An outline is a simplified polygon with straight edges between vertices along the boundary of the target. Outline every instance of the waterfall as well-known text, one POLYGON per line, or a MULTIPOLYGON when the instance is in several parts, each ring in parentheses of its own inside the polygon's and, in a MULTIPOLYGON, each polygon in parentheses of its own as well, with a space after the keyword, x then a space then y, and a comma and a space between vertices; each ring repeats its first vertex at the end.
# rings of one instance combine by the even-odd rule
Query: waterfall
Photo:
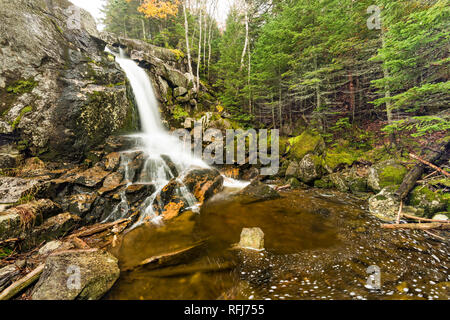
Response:
MULTIPOLYGON (((128 185, 135 184, 151 184, 155 185, 155 191, 149 198, 145 199, 137 225, 145 221, 157 223, 162 219, 153 209, 153 203, 161 190, 171 179, 176 178, 181 186, 178 191, 180 195, 192 209, 196 210, 196 201, 194 197, 182 183, 183 173, 191 167, 210 168, 205 162, 198 158, 176 137, 171 135, 164 127, 161 120, 159 106, 151 81, 145 70, 139 67, 137 63, 125 56, 121 48, 119 53, 116 57, 116 61, 124 71, 130 83, 138 109, 141 128, 141 133, 130 136, 138 141, 139 148, 121 152, 121 162, 125 169, 125 179, 128 185), (145 161, 142 171, 137 180, 130 172, 131 156, 140 150, 144 153, 145 161), (166 161, 167 157, 173 162, 179 174, 178 178, 174 176, 166 161)), ((104 221, 113 221, 127 216, 129 209, 125 190, 121 194, 121 201, 104 221)), ((241 188, 247 184, 225 177, 225 185, 241 188)), ((113 53, 107 49, 108 52, 113 53)))
MULTIPOLYGON (((191 206, 195 209, 195 198, 181 182, 183 173, 189 168, 194 167, 208 168, 207 164, 200 159, 194 157, 193 153, 185 148, 183 143, 176 137, 171 135, 164 127, 161 120, 159 106, 150 79, 145 70, 139 67, 137 63, 126 57, 121 48, 119 53, 116 57, 116 61, 125 73, 130 83, 138 110, 141 128, 141 133, 129 137, 136 139, 138 147, 121 153, 121 164, 125 170, 125 180, 128 186, 132 184, 152 184, 155 188, 154 193, 143 202, 139 219, 137 225, 145 221, 157 223, 160 219, 159 215, 153 211, 153 203, 157 195, 171 179, 176 178, 165 160, 169 159, 175 165, 176 169, 181 175, 177 180, 181 186, 178 191, 179 195, 191 206), (142 170, 136 179, 130 167, 131 159, 137 152, 143 152, 144 158, 144 164, 142 170)), ((129 209, 125 190, 121 194, 121 201, 103 222, 112 221, 128 216, 129 209)))

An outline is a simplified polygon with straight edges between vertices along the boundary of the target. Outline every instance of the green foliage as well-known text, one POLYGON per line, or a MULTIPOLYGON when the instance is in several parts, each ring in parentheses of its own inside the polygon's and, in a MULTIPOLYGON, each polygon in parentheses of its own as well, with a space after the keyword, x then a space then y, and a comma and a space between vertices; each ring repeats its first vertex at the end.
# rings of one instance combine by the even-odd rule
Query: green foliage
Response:
POLYGON ((189 116, 189 113, 184 109, 180 106, 179 105, 175 105, 172 111, 173 118, 177 120, 180 120, 189 116))

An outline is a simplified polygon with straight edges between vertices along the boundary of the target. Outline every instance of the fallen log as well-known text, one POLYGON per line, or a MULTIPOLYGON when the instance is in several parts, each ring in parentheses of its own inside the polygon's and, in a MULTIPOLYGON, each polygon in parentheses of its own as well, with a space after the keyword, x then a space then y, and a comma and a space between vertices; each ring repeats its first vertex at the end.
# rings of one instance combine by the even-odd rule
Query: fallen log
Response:
POLYGON ((447 172, 429 162, 411 153, 410 152, 409 156, 414 159, 417 160, 430 167, 437 171, 441 172, 443 174, 448 177, 450 177, 450 173, 447 172))
POLYGON ((0 294, 0 301, 3 300, 8 300, 12 298, 18 294, 36 281, 40 276, 43 271, 44 267, 44 264, 41 264, 31 272, 24 277, 11 284, 11 285, 2 292, 0 294))
MULTIPOLYGON (((425 164, 420 161, 413 169, 408 172, 404 178, 402 183, 399 188, 394 194, 401 200, 405 199, 409 193, 414 187, 417 181, 422 175, 425 168, 425 164)), ((438 161, 443 155, 445 155, 450 147, 450 139, 449 141, 441 143, 436 150, 432 150, 425 158, 424 156, 426 162, 431 163, 438 161)))
POLYGON ((408 223, 404 224, 383 224, 381 227, 385 229, 403 229, 422 230, 426 230, 437 229, 446 230, 450 229, 450 224, 448 223, 408 223))

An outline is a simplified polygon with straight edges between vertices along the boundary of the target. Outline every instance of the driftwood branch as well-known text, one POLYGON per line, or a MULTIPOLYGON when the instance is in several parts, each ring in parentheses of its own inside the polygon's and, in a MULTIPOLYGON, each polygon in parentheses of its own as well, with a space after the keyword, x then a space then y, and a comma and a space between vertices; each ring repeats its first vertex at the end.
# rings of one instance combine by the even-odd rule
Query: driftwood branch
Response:
POLYGON ((425 230, 438 229, 445 230, 450 229, 450 224, 448 223, 408 223, 404 224, 383 224, 381 227, 385 229, 406 229, 421 230, 425 230))
POLYGON ((450 220, 442 220, 430 219, 422 218, 406 214, 403 214, 402 216, 409 219, 412 219, 420 221, 429 222, 446 223, 450 223, 450 220))
POLYGON ((419 157, 418 156, 411 153, 410 152, 409 156, 414 159, 415 159, 432 168, 437 171, 438 171, 448 177, 450 177, 450 173, 447 172, 429 162, 419 157))
POLYGON ((25 289, 39 278, 44 268, 44 264, 41 264, 31 272, 24 277, 13 283, 1 293, 0 294, 0 300, 8 300, 12 298, 19 293, 25 289))
MULTIPOLYGON (((409 193, 414 187, 417 181, 422 176, 425 166, 424 162, 419 162, 413 169, 408 172, 404 178, 402 183, 399 188, 395 193, 397 197, 401 200, 405 199, 409 193)), ((444 158, 443 155, 445 155, 450 147, 450 141, 444 142, 432 151, 423 159, 429 163, 436 163, 439 159, 444 158)))

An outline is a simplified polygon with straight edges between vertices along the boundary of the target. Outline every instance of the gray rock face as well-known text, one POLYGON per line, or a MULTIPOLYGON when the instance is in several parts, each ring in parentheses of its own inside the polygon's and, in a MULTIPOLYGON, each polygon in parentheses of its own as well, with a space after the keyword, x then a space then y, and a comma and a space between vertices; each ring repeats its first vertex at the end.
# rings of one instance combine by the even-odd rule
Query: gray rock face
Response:
POLYGON ((395 194, 396 189, 392 187, 386 187, 379 193, 369 198, 369 211, 378 218, 382 220, 389 221, 393 221, 396 219, 397 213, 399 209, 400 204, 399 200, 395 197, 394 192, 395 194))
POLYGON ((42 274, 32 293, 32 300, 96 300, 101 298, 112 286, 118 278, 120 273, 117 259, 109 253, 102 251, 93 249, 91 250, 84 250, 66 251, 55 253, 49 256, 47 260, 42 274))
POLYGON ((239 247, 246 249, 263 250, 264 248, 264 235, 263 231, 259 228, 255 227, 257 228, 243 228, 240 237, 239 247))
POLYGON ((103 51, 105 43, 98 39, 94 19, 86 12, 81 10, 81 29, 71 28, 68 22, 73 13, 69 9, 73 4, 66 0, 18 0, 16 1, 2 1, 0 8, 0 16, 2 23, 0 29, 0 113, 0 134, 14 134, 21 148, 43 158, 79 158, 92 146, 102 143, 106 137, 113 133, 135 126, 132 115, 134 110, 129 98, 130 93, 126 85, 126 77, 117 64, 103 51))
POLYGON ((38 182, 38 180, 30 179, 24 179, 12 177, 8 177, 0 176, 0 203, 14 203, 18 201, 22 196, 29 192, 31 192, 38 182))

